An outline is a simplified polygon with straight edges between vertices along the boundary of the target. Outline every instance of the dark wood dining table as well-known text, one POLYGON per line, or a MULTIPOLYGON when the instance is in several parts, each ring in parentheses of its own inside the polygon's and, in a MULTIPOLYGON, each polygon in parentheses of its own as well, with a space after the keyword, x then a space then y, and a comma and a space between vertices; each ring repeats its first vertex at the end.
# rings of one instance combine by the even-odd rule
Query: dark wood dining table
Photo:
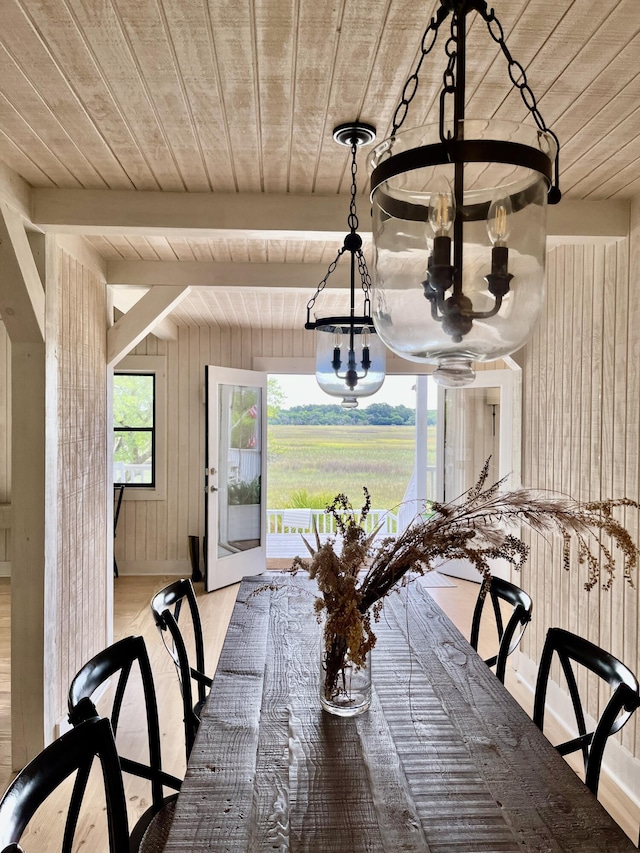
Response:
POLYGON ((294 853, 398 853, 505 853, 519 851, 566 851, 606 853, 636 849, 424 589, 416 582, 387 596, 380 621, 376 625, 377 643, 372 656, 372 700, 370 710, 355 718, 339 718, 321 710, 318 691, 320 630, 313 610, 314 586, 307 578, 265 574, 243 580, 178 803, 166 853, 280 851, 294 853))

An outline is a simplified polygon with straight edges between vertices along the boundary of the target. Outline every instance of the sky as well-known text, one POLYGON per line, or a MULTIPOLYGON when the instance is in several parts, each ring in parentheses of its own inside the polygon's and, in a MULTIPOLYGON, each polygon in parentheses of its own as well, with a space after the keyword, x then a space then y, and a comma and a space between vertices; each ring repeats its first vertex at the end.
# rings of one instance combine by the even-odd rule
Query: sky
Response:
MULTIPOLYGON (((331 396, 322 391, 317 384, 313 376, 299 375, 277 375, 276 378, 286 397, 283 408, 290 408, 297 405, 312 404, 340 404, 340 398, 331 396)), ((393 406, 404 405, 410 408, 415 408, 415 376, 394 376, 386 377, 381 389, 372 396, 359 399, 359 408, 364 408, 373 403, 387 403, 393 406)))

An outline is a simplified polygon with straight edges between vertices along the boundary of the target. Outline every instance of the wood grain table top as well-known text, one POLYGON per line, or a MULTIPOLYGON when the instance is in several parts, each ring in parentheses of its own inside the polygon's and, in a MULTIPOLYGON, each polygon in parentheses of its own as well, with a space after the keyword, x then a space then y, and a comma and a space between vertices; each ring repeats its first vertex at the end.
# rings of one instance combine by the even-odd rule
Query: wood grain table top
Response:
POLYGON ((509 853, 517 851, 565 851, 611 853, 636 849, 426 592, 416 584, 388 596, 376 632, 378 639, 372 662, 373 697, 370 710, 357 718, 337 718, 321 710, 318 691, 320 630, 313 613, 314 587, 307 579, 276 576, 277 589, 253 593, 273 578, 262 576, 243 581, 177 807, 166 853, 275 851, 297 853, 509 853))

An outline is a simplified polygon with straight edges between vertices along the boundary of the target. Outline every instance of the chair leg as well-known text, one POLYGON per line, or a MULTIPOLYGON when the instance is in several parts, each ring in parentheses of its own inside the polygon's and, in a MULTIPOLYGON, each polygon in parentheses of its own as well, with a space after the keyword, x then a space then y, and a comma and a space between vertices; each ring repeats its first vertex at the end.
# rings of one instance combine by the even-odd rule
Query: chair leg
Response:
POLYGON ((194 535, 188 535, 189 552, 192 570, 192 576, 191 578, 192 582, 198 582, 202 580, 202 575, 199 566, 199 537, 194 535))

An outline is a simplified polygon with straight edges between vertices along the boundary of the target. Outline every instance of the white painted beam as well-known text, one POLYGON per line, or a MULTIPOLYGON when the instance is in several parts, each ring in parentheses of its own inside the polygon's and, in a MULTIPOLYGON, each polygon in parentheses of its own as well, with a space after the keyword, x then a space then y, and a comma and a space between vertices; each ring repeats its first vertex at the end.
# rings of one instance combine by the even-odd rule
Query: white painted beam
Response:
MULTIPOLYGON (((313 290, 327 273, 328 264, 282 263, 246 263, 195 261, 142 261, 110 260, 107 264, 107 283, 113 285, 127 285, 148 287, 158 285, 233 288, 297 288, 313 290)), ((346 259, 340 262, 328 280, 327 287, 349 287, 350 262, 346 259)))
MULTIPOLYGON (((111 295, 112 307, 125 314, 141 299, 150 288, 144 287, 124 286, 120 285, 110 287, 109 291, 111 295)), ((167 317, 155 325, 152 334, 159 339, 164 340, 178 340, 178 326, 167 317)))
POLYGON ((58 528, 58 358, 55 334, 58 326, 58 301, 55 238, 40 235, 33 249, 41 259, 48 292, 46 310, 46 341, 12 340, 11 353, 11 437, 12 477, 11 496, 12 556, 11 607, 11 676, 12 767, 17 770, 37 754, 53 738, 57 707, 58 673, 57 646, 60 634, 57 594, 59 581, 57 556, 58 528))
POLYGON ((54 672, 56 657, 55 647, 50 646, 45 650, 45 637, 52 610, 55 616, 55 600, 47 601, 45 593, 45 511, 46 466, 45 417, 45 343, 17 341, 11 347, 12 379, 12 484, 11 493, 12 509, 11 656, 11 709, 12 767, 17 770, 39 753, 48 740, 47 689, 56 682, 54 672))
POLYGON ((15 172, 9 168, 6 164, 0 161, 0 199, 6 203, 19 213, 26 220, 31 220, 31 188, 29 184, 15 172))
POLYGON ((339 237, 347 232, 348 200, 343 196, 298 195, 254 193, 236 194, 213 193, 135 192, 103 190, 65 190, 35 189, 32 196, 34 223, 50 231, 96 235, 151 235, 202 236, 208 232, 231 238, 241 235, 246 238, 268 236, 275 239, 301 238, 326 240, 328 231, 339 237))
POLYGON ((112 366, 118 362, 149 333, 153 332, 156 325, 163 320, 173 309, 189 292, 189 287, 154 287, 107 331, 107 365, 112 366))
POLYGON ((5 323, 12 342, 42 343, 44 339, 45 319, 45 294, 21 216, 4 202, 0 200, 0 313, 5 323))
POLYGON ((609 243, 629 237, 630 217, 630 208, 628 200, 612 201, 578 201, 564 198, 559 204, 548 206, 547 223, 548 244, 552 246, 563 244, 578 244, 588 242, 600 242, 609 243))
POLYGON ((167 317, 165 319, 157 323, 154 327, 152 333, 158 340, 175 341, 178 339, 178 326, 167 317))
MULTIPOLYGON (((134 192, 111 190, 32 189, 33 224, 50 231, 99 235, 145 235, 204 236, 208 234, 231 238, 246 238, 323 240, 342 237, 346 231, 346 199, 344 195, 326 196, 315 195, 134 192)), ((579 242, 589 239, 617 240, 628 236, 629 206, 627 201, 581 201, 564 198, 560 204, 549 208, 548 232, 552 240, 579 242)), ((368 200, 364 195, 361 202, 360 233, 365 236, 371 232, 371 220, 368 214, 368 200)))

